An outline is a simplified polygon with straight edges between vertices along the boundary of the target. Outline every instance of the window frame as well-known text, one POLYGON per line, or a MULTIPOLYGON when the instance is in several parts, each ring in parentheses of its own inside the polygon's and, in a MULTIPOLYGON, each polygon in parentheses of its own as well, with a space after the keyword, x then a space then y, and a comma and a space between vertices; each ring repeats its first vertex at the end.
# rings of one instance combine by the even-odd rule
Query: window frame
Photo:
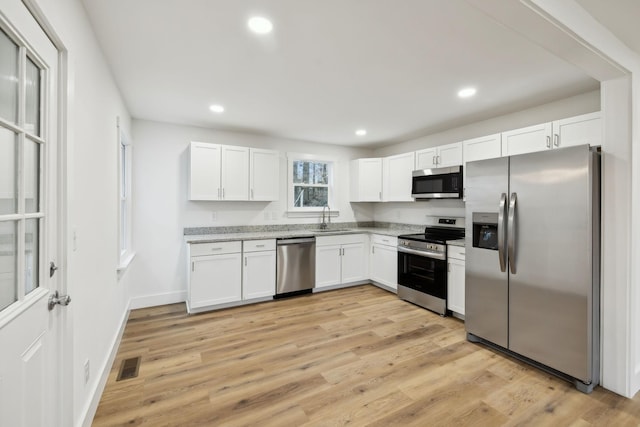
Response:
POLYGON ((132 245, 132 165, 133 156, 132 153, 133 149, 131 141, 127 133, 120 124, 120 117, 116 117, 117 127, 118 170, 117 190, 118 202, 118 217, 117 221, 118 225, 118 244, 117 248, 118 256, 118 265, 117 270, 120 272, 127 268, 135 255, 132 245))
POLYGON ((327 203, 333 214, 337 213, 337 209, 331 208, 335 206, 335 189, 334 184, 337 167, 337 162, 330 157, 309 154, 293 153, 287 153, 287 161, 288 167, 287 182, 288 192, 287 209, 289 214, 294 214, 317 213, 322 212, 324 206, 308 207, 297 207, 294 205, 295 199, 295 187, 300 185, 293 182, 293 178, 294 174, 293 167, 294 162, 299 161, 326 163, 328 171, 328 182, 326 185, 322 184, 303 184, 303 186, 314 187, 327 188, 327 203))

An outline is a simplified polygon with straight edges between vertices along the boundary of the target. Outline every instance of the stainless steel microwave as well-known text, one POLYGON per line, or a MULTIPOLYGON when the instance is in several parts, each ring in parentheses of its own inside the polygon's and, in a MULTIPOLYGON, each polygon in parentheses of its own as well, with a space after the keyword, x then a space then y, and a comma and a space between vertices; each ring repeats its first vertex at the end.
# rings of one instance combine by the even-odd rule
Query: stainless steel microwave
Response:
POLYGON ((463 198, 463 170, 462 166, 456 166, 454 167, 417 170, 413 171, 412 182, 412 197, 416 199, 424 199, 463 198))

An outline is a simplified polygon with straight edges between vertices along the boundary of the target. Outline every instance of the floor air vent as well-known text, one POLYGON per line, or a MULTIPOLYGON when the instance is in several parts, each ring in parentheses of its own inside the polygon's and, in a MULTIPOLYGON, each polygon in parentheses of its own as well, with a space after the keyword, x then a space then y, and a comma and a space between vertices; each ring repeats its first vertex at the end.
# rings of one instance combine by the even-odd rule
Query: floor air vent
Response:
POLYGON ((134 378, 138 376, 138 374, 141 358, 139 355, 138 357, 130 358, 123 360, 116 381, 119 381, 134 378))

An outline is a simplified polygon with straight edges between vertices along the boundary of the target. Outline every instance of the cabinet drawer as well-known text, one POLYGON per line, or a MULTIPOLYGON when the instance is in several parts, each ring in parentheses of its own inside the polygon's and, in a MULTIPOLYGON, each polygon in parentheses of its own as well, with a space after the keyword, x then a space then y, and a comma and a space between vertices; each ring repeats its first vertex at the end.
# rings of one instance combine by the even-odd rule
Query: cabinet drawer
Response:
POLYGON ((452 245, 448 245, 448 257, 457 259, 461 260, 465 260, 465 247, 463 247, 452 245))
POLYGON ((213 255, 231 253, 240 253, 242 241, 233 241, 231 242, 205 243, 192 243, 190 246, 190 256, 196 256, 213 255))
POLYGON ((271 251, 276 249, 276 243, 275 239, 268 239, 266 240, 248 240, 243 242, 243 251, 246 252, 271 251))
POLYGON ((343 234, 345 235, 321 236, 316 236, 316 246, 340 245, 344 244, 359 243, 367 243, 367 234, 343 234))
POLYGON ((397 237, 385 235, 376 234, 372 234, 371 239, 372 244, 376 244, 392 246, 396 247, 397 245, 397 237))

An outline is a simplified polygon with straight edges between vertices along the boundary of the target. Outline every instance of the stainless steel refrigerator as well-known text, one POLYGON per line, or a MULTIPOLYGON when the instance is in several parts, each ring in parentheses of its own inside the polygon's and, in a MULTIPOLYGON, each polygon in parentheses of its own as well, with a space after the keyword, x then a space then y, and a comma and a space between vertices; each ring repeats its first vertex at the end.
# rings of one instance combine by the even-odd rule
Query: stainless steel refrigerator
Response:
POLYGON ((470 341, 492 344, 509 353, 574 382, 579 391, 589 393, 599 381, 600 209, 600 153, 586 145, 466 163, 466 302, 465 327, 470 341))

